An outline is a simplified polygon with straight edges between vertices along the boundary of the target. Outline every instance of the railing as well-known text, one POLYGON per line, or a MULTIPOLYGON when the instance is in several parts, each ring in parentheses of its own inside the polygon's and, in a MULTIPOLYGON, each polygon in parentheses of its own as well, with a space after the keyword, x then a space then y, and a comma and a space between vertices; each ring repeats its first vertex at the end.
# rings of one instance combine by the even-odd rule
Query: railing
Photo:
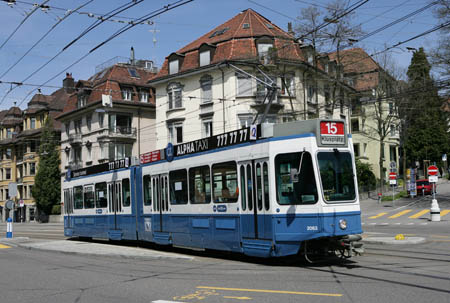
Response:
POLYGON ((71 170, 75 170, 83 168, 83 165, 81 161, 71 161, 70 163, 69 161, 69 165, 71 169, 71 170))
POLYGON ((69 137, 69 142, 72 143, 81 143, 82 139, 82 135, 79 133, 73 133, 75 134, 70 134, 69 137))
MULTIPOLYGON (((260 91, 256 91, 255 96, 255 102, 259 104, 268 104, 269 102, 269 97, 268 95, 266 99, 267 92, 262 90, 260 91)), ((276 94, 275 97, 273 101, 272 100, 272 104, 274 104, 278 103, 278 97, 276 94)))

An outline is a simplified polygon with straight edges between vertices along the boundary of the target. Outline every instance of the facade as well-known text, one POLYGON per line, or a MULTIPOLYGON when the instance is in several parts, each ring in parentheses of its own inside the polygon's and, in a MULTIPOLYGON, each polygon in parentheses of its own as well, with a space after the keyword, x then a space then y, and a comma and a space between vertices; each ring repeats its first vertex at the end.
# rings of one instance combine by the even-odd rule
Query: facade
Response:
POLYGON ((152 89, 147 83, 155 74, 155 69, 151 61, 136 60, 131 63, 115 63, 111 65, 106 65, 89 79, 78 81, 61 115, 57 119, 62 123, 61 144, 62 181, 67 173, 94 165, 128 157, 136 157, 141 153, 155 149, 155 114, 154 93, 152 89))
POLYGON ((47 118, 53 120, 53 125, 58 137, 60 132, 61 126, 54 118, 61 113, 69 96, 67 92, 73 84, 73 80, 70 76, 63 80, 64 88, 59 89, 50 95, 44 95, 40 93, 33 96, 27 107, 24 111, 17 107, 13 107, 7 111, 0 112, 0 116, 3 115, 0 126, 0 154, 1 158, 0 179, 0 201, 1 217, 3 221, 9 216, 9 211, 4 208, 6 201, 10 199, 9 187, 10 183, 17 185, 17 195, 10 200, 15 201, 15 206, 14 215, 15 221, 25 222, 34 221, 36 212, 36 203, 32 196, 32 190, 39 163, 39 146, 42 129, 44 123, 47 118))
MULTIPOLYGON (((381 175, 380 164, 380 154, 382 158, 382 168, 384 180, 388 180, 388 174, 392 166, 399 167, 399 148, 400 144, 399 131, 399 126, 400 122, 398 117, 395 96, 396 81, 376 62, 361 47, 352 49, 341 51, 339 60, 343 66, 344 70, 344 76, 348 79, 357 92, 358 100, 353 106, 350 122, 355 154, 355 157, 363 162, 371 164, 375 175, 379 180, 381 175)), ((336 53, 332 53, 330 57, 337 59, 336 53)))
POLYGON ((320 117, 350 119, 350 96, 355 91, 346 83, 333 81, 335 74, 341 72, 336 63, 327 56, 315 53, 313 49, 296 41, 292 32, 286 32, 249 8, 186 46, 168 56, 156 77, 148 82, 156 90, 156 114, 157 148, 164 148, 169 142, 177 144, 240 128, 253 123, 303 120, 320 117), (279 88, 272 94, 274 85, 279 88))

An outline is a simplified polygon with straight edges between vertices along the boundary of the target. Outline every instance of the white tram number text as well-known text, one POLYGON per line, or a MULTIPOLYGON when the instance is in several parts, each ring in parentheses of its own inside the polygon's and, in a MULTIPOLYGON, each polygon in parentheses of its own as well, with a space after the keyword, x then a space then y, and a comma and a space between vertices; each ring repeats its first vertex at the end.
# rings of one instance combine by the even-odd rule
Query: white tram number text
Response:
POLYGON ((220 135, 217 136, 217 147, 222 147, 224 146, 236 144, 248 141, 248 128, 239 130, 227 133, 220 135))

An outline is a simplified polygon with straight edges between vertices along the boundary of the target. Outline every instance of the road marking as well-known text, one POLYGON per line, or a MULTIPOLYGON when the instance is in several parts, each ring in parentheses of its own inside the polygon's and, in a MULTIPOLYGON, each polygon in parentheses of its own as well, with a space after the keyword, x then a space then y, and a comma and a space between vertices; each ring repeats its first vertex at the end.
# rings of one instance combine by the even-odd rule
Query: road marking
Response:
POLYGON ((387 214, 387 212, 383 212, 381 213, 380 213, 374 216, 369 217, 369 219, 375 219, 383 216, 387 214))
POLYGON ((420 225, 427 225, 429 223, 420 223, 420 225))
POLYGON ((443 210, 440 215, 441 217, 441 218, 448 214, 449 212, 450 214, 450 210, 443 210))
POLYGON ((306 295, 319 296, 340 297, 344 295, 340 294, 322 293, 307 292, 287 291, 275 290, 253 289, 230 288, 216 287, 200 286, 196 287, 201 289, 222 290, 231 291, 252 292, 268 293, 279 294, 289 294, 306 295))
POLYGON ((11 247, 6 245, 0 244, 0 249, 4 249, 11 248, 11 247))
POLYGON ((413 210, 404 210, 396 214, 389 217, 387 218, 392 219, 397 218, 412 211, 413 210))
POLYGON ((450 238, 449 236, 437 235, 433 235, 430 237, 435 238, 450 238))
POLYGON ((227 296, 222 297, 225 298, 231 299, 244 300, 250 300, 253 298, 247 297, 241 297, 227 296))
POLYGON ((157 301, 153 301, 150 303, 182 303, 184 302, 174 301, 158 300, 157 301))
POLYGON ((408 217, 409 218, 415 219, 418 218, 427 213, 431 210, 428 209, 425 209, 413 215, 408 217))

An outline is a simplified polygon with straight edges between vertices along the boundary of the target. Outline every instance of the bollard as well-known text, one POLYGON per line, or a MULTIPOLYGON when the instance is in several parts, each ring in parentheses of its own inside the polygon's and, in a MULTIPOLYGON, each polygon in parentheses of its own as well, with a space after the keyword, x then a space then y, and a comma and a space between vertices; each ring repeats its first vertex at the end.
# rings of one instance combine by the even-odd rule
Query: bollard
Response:
POLYGON ((431 208, 430 210, 431 220, 432 221, 436 222, 441 220, 440 214, 440 210, 439 205, 436 199, 432 199, 431 208))
POLYGON ((7 220, 7 227, 6 238, 12 238, 13 236, 13 225, 12 220, 13 219, 9 218, 7 220))

